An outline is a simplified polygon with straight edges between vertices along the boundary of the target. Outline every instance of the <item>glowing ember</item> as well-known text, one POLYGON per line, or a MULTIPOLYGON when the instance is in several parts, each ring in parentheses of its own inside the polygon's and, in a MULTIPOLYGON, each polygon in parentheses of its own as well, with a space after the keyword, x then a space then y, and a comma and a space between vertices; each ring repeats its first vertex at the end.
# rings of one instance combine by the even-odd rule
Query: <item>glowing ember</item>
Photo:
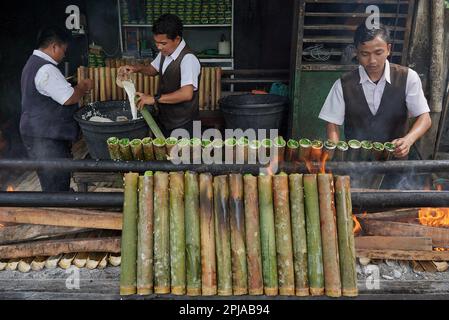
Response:
POLYGON ((12 186, 8 186, 6 191, 9 192, 14 192, 14 188, 12 186))
POLYGON ((321 174, 325 174, 326 172, 326 165, 329 155, 326 151, 324 154, 323 152, 323 158, 322 156, 321 163, 320 172, 321 174))
POLYGON ((449 208, 423 208, 419 210, 419 222, 423 225, 435 227, 449 227, 449 208))
POLYGON ((361 224, 360 223, 356 217, 354 216, 353 215, 354 226, 353 231, 354 235, 359 235, 362 230, 361 224))

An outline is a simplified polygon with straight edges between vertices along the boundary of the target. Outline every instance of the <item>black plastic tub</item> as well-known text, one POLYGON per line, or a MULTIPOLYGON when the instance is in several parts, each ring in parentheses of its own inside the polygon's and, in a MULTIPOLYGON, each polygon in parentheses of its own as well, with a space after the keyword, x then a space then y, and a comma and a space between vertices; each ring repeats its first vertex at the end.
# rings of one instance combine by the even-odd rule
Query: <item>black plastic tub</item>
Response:
POLYGON ((258 129, 280 129, 282 124, 283 116, 284 115, 288 105, 288 98, 271 94, 263 95, 243 94, 245 95, 231 95, 220 100, 220 108, 223 114, 225 120, 226 128, 231 129, 240 129, 244 130, 251 129, 257 130, 258 129))
POLYGON ((74 117, 79 124, 84 135, 91 158, 96 159, 110 159, 106 141, 111 137, 137 139, 143 138, 149 136, 149 129, 147 124, 143 118, 129 121, 116 121, 118 117, 125 117, 128 119, 132 119, 131 111, 129 106, 129 102, 121 101, 110 101, 106 102, 97 102, 89 105, 79 110, 74 117), (88 121, 94 116, 98 116, 108 118, 115 122, 98 122, 88 121))

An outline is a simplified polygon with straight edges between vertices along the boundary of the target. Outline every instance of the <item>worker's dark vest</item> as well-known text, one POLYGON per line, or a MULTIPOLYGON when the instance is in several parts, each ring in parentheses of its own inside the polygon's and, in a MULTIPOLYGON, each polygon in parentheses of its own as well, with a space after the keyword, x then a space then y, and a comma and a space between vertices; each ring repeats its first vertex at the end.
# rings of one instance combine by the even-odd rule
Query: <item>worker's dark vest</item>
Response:
MULTIPOLYGON (((168 130, 173 130, 197 119, 199 114, 199 98, 198 91, 193 92, 193 100, 177 104, 160 104, 159 113, 159 119, 162 125, 168 130)), ((165 59, 162 55, 159 69, 161 74, 160 79, 159 94, 167 94, 175 92, 181 88, 181 63, 186 54, 193 54, 193 51, 186 46, 175 61, 171 62, 164 73, 162 74, 163 66, 165 59)), ((199 85, 201 75, 199 75, 198 80, 199 85)))
POLYGON ((73 141, 77 139, 79 132, 79 128, 73 117, 78 108, 78 105, 65 106, 61 105, 49 97, 40 94, 36 88, 35 79, 37 73, 41 67, 51 63, 35 55, 32 55, 24 67, 21 80, 22 102, 22 111, 20 123, 20 131, 22 135, 44 138, 73 141))
POLYGON ((386 142, 402 137, 406 134, 408 126, 407 120, 408 114, 406 103, 406 86, 407 82, 408 68, 393 64, 390 64, 390 68, 391 84, 387 82, 385 88, 378 111, 374 116, 370 110, 360 80, 360 75, 358 69, 343 75, 341 79, 345 104, 345 115, 344 126, 345 136, 347 140, 353 139, 386 142))

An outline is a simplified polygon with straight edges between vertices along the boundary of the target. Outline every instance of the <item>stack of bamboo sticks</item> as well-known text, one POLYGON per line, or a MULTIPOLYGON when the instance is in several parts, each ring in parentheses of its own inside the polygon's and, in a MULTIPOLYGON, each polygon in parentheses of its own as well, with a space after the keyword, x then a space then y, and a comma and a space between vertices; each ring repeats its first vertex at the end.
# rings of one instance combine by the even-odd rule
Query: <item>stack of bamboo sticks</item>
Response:
POLYGON ((201 80, 199 86, 199 110, 210 110, 212 111, 219 110, 219 101, 221 97, 222 90, 221 85, 222 69, 219 67, 201 67, 201 80))
POLYGON ((134 173, 125 174, 125 195, 122 238, 122 258, 120 288, 120 295, 132 295, 167 294, 197 296, 263 295, 275 296, 280 295, 292 296, 325 295, 333 297, 358 295, 349 176, 335 177, 328 174, 317 175, 281 174, 274 176, 258 176, 235 174, 214 177, 210 174, 182 173, 147 172, 144 176, 134 173))

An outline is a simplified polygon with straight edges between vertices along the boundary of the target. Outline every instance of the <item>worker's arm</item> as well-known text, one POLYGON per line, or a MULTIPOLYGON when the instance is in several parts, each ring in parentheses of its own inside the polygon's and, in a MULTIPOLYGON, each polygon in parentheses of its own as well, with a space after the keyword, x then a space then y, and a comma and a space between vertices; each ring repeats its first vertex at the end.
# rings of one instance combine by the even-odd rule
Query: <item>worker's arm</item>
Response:
POLYGON ((92 90, 93 85, 93 81, 89 79, 84 79, 86 80, 81 80, 78 84, 74 89, 74 93, 72 95, 64 104, 65 106, 70 105, 72 105, 78 103, 81 99, 88 91, 92 90))
MULTIPOLYGON (((193 85, 188 85, 182 87, 178 90, 172 93, 160 95, 162 96, 159 99, 159 103, 164 104, 178 104, 184 102, 191 101, 193 98, 194 89, 193 85)), ((153 96, 146 95, 142 93, 135 93, 139 98, 138 107, 140 111, 144 105, 154 105, 155 101, 153 96)))
POLYGON ((126 73, 142 73, 145 75, 151 76, 155 76, 159 73, 158 72, 151 64, 147 66, 142 65, 130 66, 124 66, 123 69, 124 69, 126 73))
POLYGON ((395 153, 396 158, 404 158, 409 154, 411 146, 427 132, 430 128, 432 124, 431 118, 429 113, 424 113, 418 117, 408 134, 402 138, 397 139, 392 142, 396 145, 395 153))
POLYGON ((327 135, 328 139, 336 143, 338 143, 340 139, 339 138, 339 126, 335 124, 328 122, 327 125, 327 135))

